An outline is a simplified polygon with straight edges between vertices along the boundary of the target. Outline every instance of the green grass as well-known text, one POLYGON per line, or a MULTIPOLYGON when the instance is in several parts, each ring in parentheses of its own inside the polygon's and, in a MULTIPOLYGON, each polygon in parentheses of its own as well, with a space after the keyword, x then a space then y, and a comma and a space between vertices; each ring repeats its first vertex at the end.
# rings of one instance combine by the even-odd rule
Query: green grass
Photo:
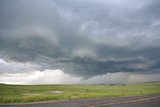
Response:
POLYGON ((0 84, 0 103, 25 103, 41 101, 55 100, 66 99, 70 99, 89 98, 98 98, 107 97, 126 96, 136 96, 150 94, 154 94, 159 93, 160 95, 160 82, 149 82, 151 83, 134 84, 130 84, 126 86, 118 85, 111 86, 109 85, 10 85, 0 84), (58 90, 64 92, 62 93, 53 93, 54 90, 58 90))

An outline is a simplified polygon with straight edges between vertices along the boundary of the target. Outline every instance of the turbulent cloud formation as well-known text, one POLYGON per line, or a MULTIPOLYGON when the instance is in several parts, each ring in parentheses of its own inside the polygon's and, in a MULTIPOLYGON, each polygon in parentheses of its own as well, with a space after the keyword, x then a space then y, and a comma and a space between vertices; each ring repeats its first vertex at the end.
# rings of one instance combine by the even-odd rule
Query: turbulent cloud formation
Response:
MULTIPOLYGON (((108 73, 115 73, 119 74, 119 72, 126 73, 137 73, 141 72, 152 75, 153 71, 159 74, 160 66, 160 29, 160 2, 157 0, 147 0, 143 1, 137 0, 132 1, 130 0, 92 0, 88 1, 84 0, 59 0, 61 1, 53 0, 13 0, 15 1, 7 0, 1 0, 0 3, 0 66, 0 74, 14 72, 20 73, 26 71, 40 71, 44 72, 47 70, 57 70, 63 71, 64 74, 87 79, 96 76, 102 76, 108 73)), ((109 76, 104 77, 109 78, 109 76)))

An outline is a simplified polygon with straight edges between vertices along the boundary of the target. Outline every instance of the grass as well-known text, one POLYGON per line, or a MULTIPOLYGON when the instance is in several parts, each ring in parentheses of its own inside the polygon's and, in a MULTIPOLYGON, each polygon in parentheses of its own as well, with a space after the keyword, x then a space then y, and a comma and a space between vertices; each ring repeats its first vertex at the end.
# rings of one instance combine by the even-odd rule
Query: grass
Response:
POLYGON ((0 103, 25 103, 41 101, 55 100, 66 99, 71 99, 90 98, 99 98, 106 97, 125 96, 136 96, 150 94, 160 94, 160 82, 149 82, 151 83, 133 84, 129 84, 125 86, 121 85, 114 85, 112 86, 108 84, 109 85, 10 85, 0 84, 0 103), (54 93, 54 91, 60 91, 63 93, 54 93))

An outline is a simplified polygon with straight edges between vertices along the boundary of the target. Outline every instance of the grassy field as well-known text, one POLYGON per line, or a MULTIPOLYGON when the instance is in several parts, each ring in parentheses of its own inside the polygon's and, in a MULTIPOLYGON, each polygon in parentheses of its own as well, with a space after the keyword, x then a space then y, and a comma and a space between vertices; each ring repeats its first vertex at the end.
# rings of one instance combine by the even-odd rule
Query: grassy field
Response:
POLYGON ((106 97, 125 96, 135 96, 140 95, 160 93, 160 82, 150 82, 152 83, 134 84, 129 84, 125 86, 121 85, 112 85, 114 86, 108 85, 10 85, 0 84, 0 103, 25 103, 41 101, 55 100, 64 99, 70 99, 89 98, 95 98, 106 97))

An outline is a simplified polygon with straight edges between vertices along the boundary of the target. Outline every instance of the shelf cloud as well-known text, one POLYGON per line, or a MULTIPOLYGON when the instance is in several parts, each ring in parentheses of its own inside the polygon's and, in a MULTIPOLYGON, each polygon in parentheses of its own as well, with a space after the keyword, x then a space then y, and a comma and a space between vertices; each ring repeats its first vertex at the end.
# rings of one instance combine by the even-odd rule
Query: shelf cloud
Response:
MULTIPOLYGON (((92 80, 97 77, 102 78, 106 77, 106 82, 109 81, 110 75, 109 73, 116 75, 127 74, 125 75, 136 74, 135 78, 139 76, 143 73, 145 79, 150 81, 154 80, 159 81, 160 79, 153 74, 157 73, 159 76, 160 64, 160 23, 160 1, 156 0, 147 0, 143 1, 135 0, 134 1, 128 0, 93 0, 89 1, 83 0, 62 0, 58 1, 54 0, 16 0, 12 1, 8 0, 1 0, 0 3, 0 75, 7 73, 13 77, 18 78, 17 75, 12 75, 12 73, 19 73, 31 75, 34 71, 33 75, 38 75, 42 73, 50 74, 51 73, 58 75, 53 71, 57 70, 61 71, 61 76, 67 75, 78 78, 88 79, 92 80), (152 79, 146 75, 151 74, 152 79), (49 72, 45 71, 49 69, 49 72)), ((62 83, 60 82, 52 82, 55 83, 62 83)), ((74 84, 76 80, 73 79, 74 84)), ((121 78, 125 78, 120 76, 121 78)))

